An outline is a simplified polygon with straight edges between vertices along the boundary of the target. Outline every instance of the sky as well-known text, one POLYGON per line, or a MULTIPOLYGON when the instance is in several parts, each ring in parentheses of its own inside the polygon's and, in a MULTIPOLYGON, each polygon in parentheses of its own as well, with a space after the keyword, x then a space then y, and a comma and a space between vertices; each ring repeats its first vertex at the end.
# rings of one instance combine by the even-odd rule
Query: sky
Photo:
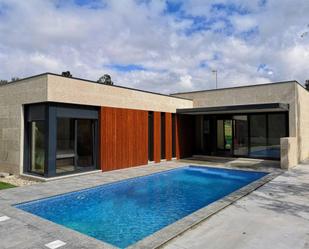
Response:
POLYGON ((12 76, 21 78, 46 72, 60 73, 69 70, 73 76, 94 80, 105 74, 110 74, 115 84, 162 93, 169 93, 216 88, 214 69, 218 73, 218 88, 292 80, 296 80, 303 84, 309 77, 309 0, 216 0, 212 1, 204 0, 81 0, 0 0, 0 79, 10 80, 12 76))

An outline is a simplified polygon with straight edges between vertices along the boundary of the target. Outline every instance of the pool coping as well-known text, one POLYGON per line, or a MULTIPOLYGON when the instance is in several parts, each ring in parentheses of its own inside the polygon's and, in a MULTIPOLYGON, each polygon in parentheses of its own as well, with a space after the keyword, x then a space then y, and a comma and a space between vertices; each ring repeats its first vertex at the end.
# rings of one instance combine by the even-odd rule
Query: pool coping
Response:
MULTIPOLYGON (((7 215, 16 220, 31 225, 48 233, 53 232, 53 238, 62 239, 67 242, 71 242, 72 246, 79 243, 83 245, 88 245, 92 248, 118 248, 110 244, 53 222, 14 207, 14 205, 24 202, 28 202, 77 191, 123 180, 150 175, 190 165, 194 166, 216 168, 220 168, 244 171, 265 172, 267 175, 253 182, 210 204, 148 236, 127 248, 133 249, 140 248, 158 248, 165 244, 169 241, 195 226, 229 205, 275 178, 283 172, 282 170, 272 169, 261 169, 239 168, 220 165, 202 165, 198 163, 190 162, 183 163, 179 162, 172 164, 165 163, 160 166, 153 166, 154 168, 148 171, 148 166, 144 166, 145 172, 140 165, 141 171, 130 168, 134 171, 127 174, 122 174, 128 171, 120 172, 111 173, 110 179, 103 180, 102 175, 90 176, 94 181, 90 183, 84 183, 83 179, 79 179, 83 182, 82 186, 79 184, 69 191, 62 189, 54 194, 44 193, 44 186, 40 193, 35 194, 30 193, 28 197, 27 192, 21 193, 27 195, 21 197, 22 201, 17 197, 10 194, 8 196, 10 200, 7 200, 0 197, 6 204, 0 204, 2 214, 7 215), (101 180, 98 185, 99 179, 101 180)), ((37 188, 39 184, 33 187, 37 188)), ((75 246, 74 248, 80 248, 75 246)))

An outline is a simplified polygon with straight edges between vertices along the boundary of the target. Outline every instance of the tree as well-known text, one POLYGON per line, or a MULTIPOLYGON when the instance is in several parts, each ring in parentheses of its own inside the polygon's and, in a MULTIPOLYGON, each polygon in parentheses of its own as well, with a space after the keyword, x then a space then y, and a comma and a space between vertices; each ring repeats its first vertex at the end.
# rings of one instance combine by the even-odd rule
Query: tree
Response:
POLYGON ((17 77, 12 77, 11 80, 11 82, 18 81, 20 79, 17 77))
POLYGON ((305 87, 308 91, 309 89, 309 80, 306 80, 305 83, 305 87))
POLYGON ((101 76, 97 82, 101 84, 112 85, 114 84, 112 80, 111 81, 111 76, 107 74, 104 74, 102 77, 101 76))
POLYGON ((66 72, 62 72, 61 76, 62 74, 62 76, 72 78, 72 73, 71 75, 70 71, 64 71, 66 72))
POLYGON ((6 80, 0 80, 0 85, 4 85, 8 83, 8 81, 6 80))

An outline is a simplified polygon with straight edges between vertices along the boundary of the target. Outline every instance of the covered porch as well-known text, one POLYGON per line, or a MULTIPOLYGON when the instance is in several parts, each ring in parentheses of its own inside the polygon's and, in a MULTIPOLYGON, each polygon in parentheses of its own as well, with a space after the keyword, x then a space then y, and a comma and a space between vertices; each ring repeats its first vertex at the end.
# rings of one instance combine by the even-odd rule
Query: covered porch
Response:
POLYGON ((184 109, 178 109, 177 113, 179 117, 179 128, 181 136, 184 140, 179 144, 184 146, 181 154, 185 157, 196 156, 237 157, 278 160, 279 161, 281 157, 281 153, 280 138, 289 137, 289 105, 284 103, 267 103, 265 104, 235 105, 231 106, 207 107, 203 107, 184 109))

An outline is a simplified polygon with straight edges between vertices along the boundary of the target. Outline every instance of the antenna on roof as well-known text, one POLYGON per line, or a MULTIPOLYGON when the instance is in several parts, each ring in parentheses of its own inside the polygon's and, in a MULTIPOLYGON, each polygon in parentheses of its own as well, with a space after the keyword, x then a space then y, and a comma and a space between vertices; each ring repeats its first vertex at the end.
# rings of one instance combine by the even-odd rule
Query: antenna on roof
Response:
POLYGON ((63 71, 61 75, 65 77, 72 78, 72 73, 71 75, 70 71, 65 71, 64 73, 63 71))
POLYGON ((104 75, 100 77, 97 81, 97 82, 101 84, 112 85, 114 84, 112 80, 111 81, 111 76, 107 74, 104 74, 104 75))

